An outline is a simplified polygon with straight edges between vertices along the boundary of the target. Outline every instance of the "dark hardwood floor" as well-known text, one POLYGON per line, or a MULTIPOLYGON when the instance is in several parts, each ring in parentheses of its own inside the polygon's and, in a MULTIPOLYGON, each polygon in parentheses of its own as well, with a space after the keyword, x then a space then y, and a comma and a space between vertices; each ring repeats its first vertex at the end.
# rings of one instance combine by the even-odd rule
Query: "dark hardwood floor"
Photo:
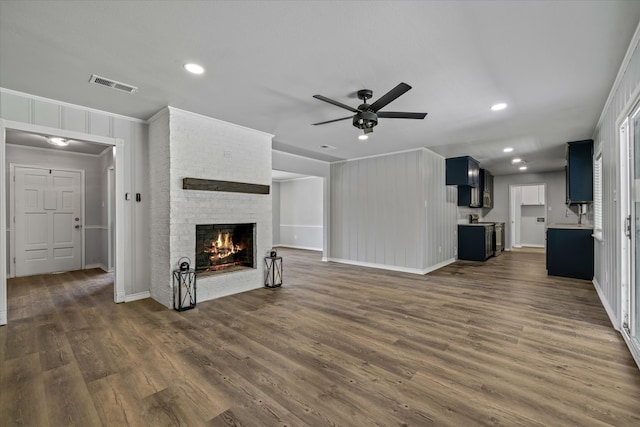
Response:
POLYGON ((613 330, 591 282, 546 276, 543 254, 533 251, 511 252, 483 263, 461 261, 425 276, 320 262, 319 253, 280 249, 284 259, 284 287, 277 289, 262 289, 199 304, 195 310, 178 313, 150 300, 114 305, 111 277, 97 269, 9 280, 9 325, 0 328, 0 425, 7 426, 240 426, 376 425, 449 426, 640 426, 640 374, 619 334, 613 330))

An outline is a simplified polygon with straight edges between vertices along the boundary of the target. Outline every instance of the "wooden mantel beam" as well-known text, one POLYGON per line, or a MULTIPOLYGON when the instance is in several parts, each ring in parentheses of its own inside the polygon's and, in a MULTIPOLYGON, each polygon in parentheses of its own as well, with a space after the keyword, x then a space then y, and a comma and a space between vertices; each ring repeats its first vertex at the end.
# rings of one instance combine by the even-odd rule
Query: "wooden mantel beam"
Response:
POLYGON ((193 178, 183 178, 183 189, 188 190, 212 191, 232 192, 254 194, 270 194, 270 186, 268 185, 252 184, 248 183, 213 180, 193 178))

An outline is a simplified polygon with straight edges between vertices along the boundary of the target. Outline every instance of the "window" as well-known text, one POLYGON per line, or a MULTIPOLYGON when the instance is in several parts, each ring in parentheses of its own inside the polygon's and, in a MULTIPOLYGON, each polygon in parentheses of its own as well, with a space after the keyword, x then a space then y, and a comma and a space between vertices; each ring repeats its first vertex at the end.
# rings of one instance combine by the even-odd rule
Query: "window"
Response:
POLYGON ((602 154, 598 153, 594 161, 594 166, 593 170, 594 176, 593 180, 594 184, 594 201, 593 205, 594 211, 594 236, 598 239, 602 240, 602 154))

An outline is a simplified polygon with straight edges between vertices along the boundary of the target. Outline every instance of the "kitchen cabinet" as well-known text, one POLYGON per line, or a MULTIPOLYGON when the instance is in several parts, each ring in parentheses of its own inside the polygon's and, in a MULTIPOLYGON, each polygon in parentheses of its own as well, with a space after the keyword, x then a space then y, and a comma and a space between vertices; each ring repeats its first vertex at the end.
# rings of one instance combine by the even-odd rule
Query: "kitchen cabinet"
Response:
POLYGON ((446 185, 461 185, 473 187, 479 187, 480 173, 479 162, 470 156, 461 156, 463 157, 447 158, 446 161, 446 185))
POLYGON ((493 255, 495 244, 493 240, 494 232, 494 223, 489 224, 458 224, 458 259, 463 260, 480 261, 484 261, 488 258, 493 255))
POLYGON ((571 204, 588 203, 593 201, 593 140, 581 140, 567 143, 566 157, 567 161, 566 172, 566 204, 571 204))
POLYGON ((493 175, 489 171, 485 169, 481 169, 481 177, 483 193, 482 202, 482 208, 493 208, 493 175))
POLYGON ((531 185, 529 186, 522 186, 521 205, 545 205, 545 185, 531 185))
POLYGON ((593 231, 592 226, 567 224, 550 224, 547 229, 546 263, 547 267, 548 275, 576 278, 579 279, 592 280, 594 275, 594 243, 592 235, 593 231))
POLYGON ((479 171, 479 182, 477 187, 473 187, 465 185, 459 185, 457 190, 458 194, 458 198, 457 205, 478 208, 493 208, 493 177, 488 170, 480 168, 479 171))

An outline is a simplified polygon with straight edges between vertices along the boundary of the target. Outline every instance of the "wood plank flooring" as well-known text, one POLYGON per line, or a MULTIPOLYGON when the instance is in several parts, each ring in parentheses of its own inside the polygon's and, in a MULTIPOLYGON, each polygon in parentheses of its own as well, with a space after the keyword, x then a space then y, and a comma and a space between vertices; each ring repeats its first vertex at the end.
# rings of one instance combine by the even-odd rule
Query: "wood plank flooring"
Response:
POLYGON ((619 334, 613 330, 591 282, 546 276, 543 253, 532 251, 510 252, 482 263, 460 261, 425 276, 320 262, 319 253, 281 249, 284 260, 284 287, 275 289, 262 289, 199 304, 195 310, 178 313, 150 300, 114 305, 111 277, 97 269, 9 280, 9 325, 0 328, 0 426, 397 426, 640 426, 640 374, 619 334))

